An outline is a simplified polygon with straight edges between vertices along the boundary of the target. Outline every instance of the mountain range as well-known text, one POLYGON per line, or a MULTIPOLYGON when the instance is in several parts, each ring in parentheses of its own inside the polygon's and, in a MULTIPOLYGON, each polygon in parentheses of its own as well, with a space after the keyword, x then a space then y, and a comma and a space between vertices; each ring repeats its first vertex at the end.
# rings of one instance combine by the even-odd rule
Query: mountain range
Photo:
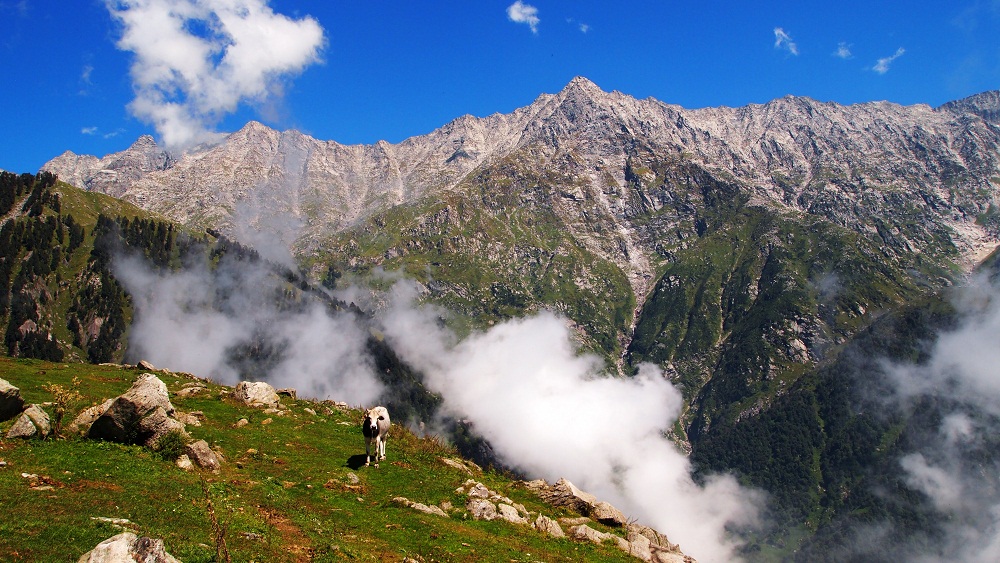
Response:
POLYGON ((456 325, 480 328, 547 309, 564 315, 582 347, 605 358, 612 374, 630 376, 645 362, 657 364, 683 393, 685 408, 671 438, 687 450, 698 472, 729 471, 772 494, 780 528, 753 545, 790 545, 795 557, 828 556, 853 526, 906 521, 863 555, 876 558, 938 526, 942 509, 916 494, 880 495, 872 491, 914 488, 899 463, 937 420, 894 405, 881 417, 871 398, 890 381, 884 358, 926 360, 921 344, 958 322, 946 296, 991 258, 1000 238, 1000 92, 987 92, 936 107, 879 102, 845 105, 791 96, 745 107, 690 109, 604 90, 578 76, 565 87, 509 114, 459 118, 430 133, 394 144, 344 145, 251 122, 219 143, 173 154, 145 136, 125 151, 101 157, 63 153, 42 167, 73 186, 125 200, 190 228, 209 229, 254 246, 266 256, 274 235, 308 277, 329 287, 372 284, 376 271, 401 271, 421 284, 423 298, 447 306, 456 325))

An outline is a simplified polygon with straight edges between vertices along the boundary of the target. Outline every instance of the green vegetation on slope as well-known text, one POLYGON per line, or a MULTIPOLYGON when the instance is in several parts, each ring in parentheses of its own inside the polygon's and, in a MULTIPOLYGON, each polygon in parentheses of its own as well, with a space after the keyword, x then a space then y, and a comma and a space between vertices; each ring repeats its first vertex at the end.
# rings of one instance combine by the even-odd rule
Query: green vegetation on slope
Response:
MULTIPOLYGON (((365 447, 359 426, 361 411, 304 400, 282 400, 290 413, 278 416, 238 404, 225 396, 231 390, 203 380, 208 390, 187 398, 172 395, 193 381, 190 375, 161 372, 157 374, 167 385, 175 408, 183 412, 202 411, 204 423, 186 428, 195 439, 204 439, 227 459, 220 474, 181 471, 158 453, 146 449, 71 436, 44 440, 0 440, 0 491, 6 515, 0 522, 0 560, 41 562, 73 560, 119 530, 100 518, 126 518, 125 529, 164 540, 168 552, 187 563, 218 561, 220 539, 232 561, 399 561, 408 556, 441 561, 635 561, 616 547, 552 539, 529 527, 498 521, 476 521, 464 516, 465 497, 454 491, 470 476, 532 510, 555 518, 571 514, 542 504, 534 494, 500 472, 470 474, 442 463, 441 458, 456 458, 455 451, 430 438, 420 438, 396 424, 388 442, 387 460, 378 467, 359 467, 365 447), (397 495, 432 506, 448 501, 455 507, 448 518, 423 514, 391 502, 397 495), (245 417, 250 424, 237 428, 237 422, 245 417)), ((82 395, 78 408, 123 393, 141 372, 127 368, 0 358, 0 376, 18 386, 28 403, 52 402, 51 385, 75 389, 82 395)), ((0 423, 0 431, 6 433, 11 421, 0 423)))

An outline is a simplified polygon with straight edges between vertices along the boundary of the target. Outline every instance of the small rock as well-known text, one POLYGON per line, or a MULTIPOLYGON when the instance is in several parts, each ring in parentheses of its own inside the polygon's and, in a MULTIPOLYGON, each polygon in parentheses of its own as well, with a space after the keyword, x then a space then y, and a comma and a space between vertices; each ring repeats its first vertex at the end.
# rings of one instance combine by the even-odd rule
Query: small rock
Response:
POLYGON ((608 540, 612 541, 621 549, 628 552, 631 546, 628 541, 621 537, 614 534, 600 532, 586 525, 573 526, 568 530, 568 534, 571 538, 601 544, 608 540))
POLYGON ((199 440, 190 444, 185 447, 185 454, 196 464, 201 467, 210 471, 216 472, 221 469, 221 464, 215 452, 209 446, 205 440, 199 440))
POLYGON ((51 426, 48 414, 37 405, 33 404, 22 412, 20 416, 11 427, 7 434, 7 439, 21 438, 28 439, 36 436, 43 438, 49 435, 51 431, 51 426))
POLYGON ((470 497, 466 504, 466 508, 474 519, 490 521, 499 518, 496 506, 488 500, 480 498, 472 498, 470 497))
POLYGON ((143 370, 150 371, 157 371, 157 368, 149 362, 145 360, 141 360, 137 363, 136 367, 143 370))
POLYGON ((273 423, 273 419, 271 418, 267 418, 261 421, 261 425, 265 425, 265 426, 270 424, 273 423))
POLYGON ((533 523, 534 528, 553 537, 562 538, 566 536, 565 532, 562 529, 558 522, 546 516, 540 514, 533 523))
POLYGON ((499 517, 509 522, 517 524, 528 524, 527 519, 521 516, 521 515, 516 508, 508 504, 502 503, 497 503, 497 510, 499 517))
POLYGON ((440 508, 436 506, 429 506, 422 503, 414 502, 404 497, 394 497, 391 503, 410 508, 426 514, 436 515, 448 518, 449 516, 440 508))
POLYGON ((180 398, 186 398, 197 395, 202 392, 206 391, 206 387, 202 386, 193 386, 184 388, 174 393, 175 397, 180 398))
POLYGON ((194 465, 190 458, 185 454, 181 454, 175 461, 176 466, 181 469, 185 471, 191 471, 194 469, 194 465))
POLYGON ((249 424, 249 420, 245 418, 241 418, 236 422, 235 427, 237 428, 241 428, 248 425, 249 424))

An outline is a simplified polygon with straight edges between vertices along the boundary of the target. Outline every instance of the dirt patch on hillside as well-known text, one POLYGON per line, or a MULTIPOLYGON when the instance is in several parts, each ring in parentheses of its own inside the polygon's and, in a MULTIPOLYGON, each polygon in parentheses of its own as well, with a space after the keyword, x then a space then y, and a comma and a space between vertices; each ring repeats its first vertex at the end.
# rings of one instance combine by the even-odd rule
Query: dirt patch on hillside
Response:
POLYGON ((310 540, 296 524, 279 511, 265 507, 259 507, 260 513, 280 537, 281 543, 294 558, 297 563, 306 563, 312 561, 312 555, 313 549, 310 540))

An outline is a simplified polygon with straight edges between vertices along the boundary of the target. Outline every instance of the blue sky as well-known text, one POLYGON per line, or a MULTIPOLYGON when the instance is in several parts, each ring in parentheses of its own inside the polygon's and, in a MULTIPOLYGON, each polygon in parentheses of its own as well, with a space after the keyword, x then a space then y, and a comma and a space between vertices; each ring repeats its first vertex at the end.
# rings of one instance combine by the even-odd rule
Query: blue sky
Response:
POLYGON ((0 64, 7 81, 0 91, 0 169, 32 172, 64 150, 99 156, 124 149, 143 133, 177 146, 239 128, 252 118, 279 129, 295 128, 320 139, 349 143, 395 142, 431 131, 464 114, 483 116, 528 105, 540 94, 557 92, 576 75, 586 76, 605 90, 617 90, 639 98, 651 97, 688 108, 759 103, 788 94, 847 104, 875 100, 936 105, 1000 86, 1000 0, 937 2, 766 2, 580 1, 312 2, 289 0, 0 0, 0 64), (169 22, 181 22, 171 36, 169 22))

